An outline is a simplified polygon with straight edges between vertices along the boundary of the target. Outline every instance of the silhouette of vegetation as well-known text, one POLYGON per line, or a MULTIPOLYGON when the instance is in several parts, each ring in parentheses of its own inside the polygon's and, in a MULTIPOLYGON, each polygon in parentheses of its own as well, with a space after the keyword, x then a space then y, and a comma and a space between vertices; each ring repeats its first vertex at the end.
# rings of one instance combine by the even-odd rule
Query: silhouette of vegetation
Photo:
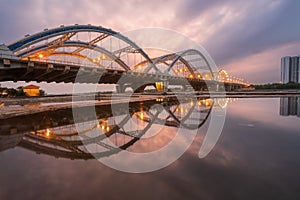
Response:
POLYGON ((277 83, 273 83, 271 84, 255 85, 251 85, 256 89, 300 89, 300 83, 291 83, 283 84, 277 83))
POLYGON ((44 90, 40 90, 40 96, 45 96, 46 94, 44 90))
MULTIPOLYGON (((23 89, 23 87, 18 87, 17 89, 4 87, 5 88, 0 88, 0 98, 1 96, 4 97, 22 97, 26 96, 26 94, 23 89)), ((44 90, 40 90, 40 96, 45 96, 46 94, 44 90)))

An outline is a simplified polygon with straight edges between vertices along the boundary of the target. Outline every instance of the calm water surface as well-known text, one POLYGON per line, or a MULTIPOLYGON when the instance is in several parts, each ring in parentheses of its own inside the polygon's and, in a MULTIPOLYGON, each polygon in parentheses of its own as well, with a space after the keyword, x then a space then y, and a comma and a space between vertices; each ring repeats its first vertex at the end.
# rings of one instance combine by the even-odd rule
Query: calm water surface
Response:
MULTIPOLYGON (((0 158, 0 199, 117 199, 252 199, 300 199, 300 119, 297 115, 300 105, 298 99, 240 99, 228 103, 226 121, 222 134, 212 152, 202 160, 197 157, 207 127, 207 123, 202 126, 196 139, 187 152, 178 160, 166 168, 154 172, 143 174, 128 174, 111 169, 94 159, 68 159, 60 156, 56 157, 22 147, 18 143, 14 144, 10 140, 4 142, 2 135, 0 158)), ((163 133, 170 134, 175 127, 164 127, 163 133)), ((136 146, 151 148, 152 145, 147 145, 136 142, 136 146)), ((137 148, 132 145, 129 149, 137 148)), ((170 138, 160 134, 163 137, 170 138)))

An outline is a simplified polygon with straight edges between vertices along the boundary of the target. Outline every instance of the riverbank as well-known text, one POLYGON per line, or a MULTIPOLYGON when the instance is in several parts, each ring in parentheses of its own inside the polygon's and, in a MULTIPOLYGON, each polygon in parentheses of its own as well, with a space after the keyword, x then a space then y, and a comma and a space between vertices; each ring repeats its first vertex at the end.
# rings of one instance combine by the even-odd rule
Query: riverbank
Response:
POLYGON ((218 97, 222 98, 226 97, 231 98, 251 98, 255 97, 264 98, 268 98, 286 96, 300 96, 300 90, 257 90, 253 91, 242 91, 226 92, 226 94, 217 92, 213 93, 205 92, 197 92, 191 93, 183 92, 179 92, 175 94, 174 93, 156 94, 143 94, 139 93, 133 94, 128 93, 114 94, 108 94, 94 95, 90 94, 78 95, 56 95, 40 97, 24 97, 4 98, 0 98, 0 103, 6 105, 23 105, 41 103, 59 103, 77 101, 107 100, 116 99, 128 98, 145 97, 149 98, 150 97, 156 98, 163 97, 180 95, 182 96, 187 95, 194 95, 206 98, 211 97, 218 98, 218 97))
POLYGON ((65 109, 71 109, 77 107, 93 107, 117 105, 124 105, 128 103, 128 102, 133 103, 154 101, 158 101, 158 103, 161 103, 161 100, 166 101, 177 99, 178 97, 183 98, 189 97, 198 98, 274 98, 296 96, 300 96, 300 91, 296 90, 290 91, 283 91, 255 91, 239 92, 215 93, 202 92, 188 93, 180 93, 172 94, 174 93, 158 94, 119 94, 91 95, 63 96, 51 96, 39 97, 31 98, 33 97, 15 98, 0 98, 0 119, 5 119, 18 116, 29 115, 38 113, 51 111, 52 112, 65 109))

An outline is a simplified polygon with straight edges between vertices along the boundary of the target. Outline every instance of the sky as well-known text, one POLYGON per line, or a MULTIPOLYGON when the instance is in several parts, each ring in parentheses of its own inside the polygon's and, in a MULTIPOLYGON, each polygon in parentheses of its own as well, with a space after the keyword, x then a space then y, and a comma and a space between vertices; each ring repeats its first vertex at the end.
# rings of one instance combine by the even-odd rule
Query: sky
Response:
POLYGON ((300 14, 300 0, 255 0, 251 1, 245 0, 171 0, 158 1, 126 0, 111 1, 93 0, 19 0, 0 0, 0 43, 7 44, 21 38, 25 35, 41 31, 46 28, 53 28, 61 25, 84 24, 100 25, 121 32, 147 27, 157 27, 171 29, 183 34, 203 46, 210 54, 218 66, 228 71, 231 75, 243 78, 252 83, 280 82, 280 57, 288 55, 300 55, 300 28, 299 24, 300 14))

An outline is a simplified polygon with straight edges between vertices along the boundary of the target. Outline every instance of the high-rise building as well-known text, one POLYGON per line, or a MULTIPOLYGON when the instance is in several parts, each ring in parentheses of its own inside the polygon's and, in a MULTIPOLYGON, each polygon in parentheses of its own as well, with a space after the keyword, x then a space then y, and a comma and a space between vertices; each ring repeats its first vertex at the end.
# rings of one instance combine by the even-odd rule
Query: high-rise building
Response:
POLYGON ((287 83, 291 82, 296 83, 300 83, 300 67, 299 56, 295 56, 293 57, 288 56, 286 57, 281 58, 281 82, 283 83, 287 83))
POLYGON ((281 97, 280 100, 280 115, 283 116, 296 116, 300 117, 300 97, 281 97))
POLYGON ((288 56, 286 57, 281 58, 281 82, 283 83, 287 83, 289 82, 290 66, 290 58, 292 58, 288 56))
POLYGON ((284 98, 280 98, 280 115, 283 116, 289 116, 289 98, 287 97, 282 97, 284 98))

